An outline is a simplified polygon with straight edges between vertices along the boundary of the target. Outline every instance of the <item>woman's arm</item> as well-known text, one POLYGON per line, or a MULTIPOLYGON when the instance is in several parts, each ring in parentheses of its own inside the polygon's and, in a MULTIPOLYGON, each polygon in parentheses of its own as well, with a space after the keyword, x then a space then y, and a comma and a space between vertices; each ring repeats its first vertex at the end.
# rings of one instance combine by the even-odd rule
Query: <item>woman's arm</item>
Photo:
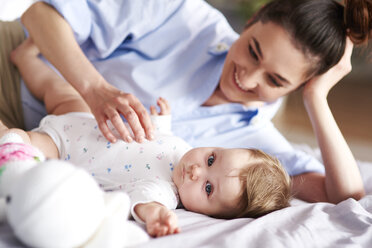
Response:
POLYGON ((88 60, 75 40, 73 33, 69 25, 59 13, 54 8, 47 4, 42 2, 37 2, 30 7, 22 16, 22 22, 25 26, 34 42, 39 48, 41 52, 60 72, 69 83, 79 92, 90 107, 97 120, 100 129, 105 137, 112 142, 116 141, 115 137, 105 122, 109 119, 125 141, 130 142, 131 138, 129 132, 120 118, 121 113, 127 120, 134 133, 136 140, 141 142, 145 136, 149 139, 152 139, 152 126, 150 118, 146 110, 140 101, 135 96, 120 91, 106 81, 88 60))
POLYGON ((365 194, 362 180, 360 174, 359 169, 351 151, 338 127, 336 122, 328 105, 327 98, 328 93, 333 86, 347 74, 351 71, 351 64, 350 60, 352 52, 353 44, 348 38, 344 55, 338 64, 325 73, 311 80, 306 84, 303 94, 305 106, 311 121, 321 152, 326 173, 324 178, 314 173, 295 177, 294 184, 300 186, 299 196, 306 200, 325 200, 330 202, 337 203, 350 197, 359 199, 365 194), (311 195, 317 191, 318 195, 311 195))

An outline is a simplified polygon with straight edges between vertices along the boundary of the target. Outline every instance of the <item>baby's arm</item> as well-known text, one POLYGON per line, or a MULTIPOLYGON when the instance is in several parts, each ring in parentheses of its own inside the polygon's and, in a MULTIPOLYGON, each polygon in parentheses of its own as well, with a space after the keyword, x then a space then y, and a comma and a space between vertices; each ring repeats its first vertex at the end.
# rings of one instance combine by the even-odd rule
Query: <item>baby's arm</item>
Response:
MULTIPOLYGON (((141 220, 145 222, 147 231, 151 236, 158 237, 171 234, 179 233, 180 230, 178 226, 178 222, 176 214, 163 205, 157 202, 149 202, 151 203, 140 204, 136 205, 134 209, 137 215, 141 220)), ((157 111, 155 106, 150 106, 150 111, 151 115, 156 117, 170 115, 170 106, 166 99, 159 97, 157 104, 161 111, 157 111)), ((154 123, 155 127, 157 123, 154 123)))
POLYGON ((178 226, 178 221, 177 216, 174 212, 168 209, 160 203, 154 202, 149 202, 151 203, 137 204, 134 209, 134 210, 139 218, 145 222, 147 231, 151 236, 156 237, 164 236, 181 232, 178 226))
POLYGON ((351 66, 350 59, 353 47, 351 42, 348 38, 344 56, 337 65, 332 68, 327 72, 313 79, 307 83, 304 89, 304 102, 312 124, 321 152, 326 173, 325 177, 318 174, 312 173, 296 176, 293 181, 295 188, 297 185, 298 196, 303 199, 309 201, 327 201, 337 203, 350 197, 359 199, 365 194, 363 184, 357 164, 336 122, 328 105, 327 96, 330 89, 351 70, 351 66))

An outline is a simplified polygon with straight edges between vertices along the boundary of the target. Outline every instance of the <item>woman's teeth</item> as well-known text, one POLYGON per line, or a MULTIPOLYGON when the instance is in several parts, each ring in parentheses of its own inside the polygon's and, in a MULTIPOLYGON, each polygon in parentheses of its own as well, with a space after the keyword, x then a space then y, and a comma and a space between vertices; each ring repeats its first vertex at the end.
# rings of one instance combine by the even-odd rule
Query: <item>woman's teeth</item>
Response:
POLYGON ((241 82, 240 81, 238 77, 238 75, 236 71, 235 74, 235 80, 239 88, 243 90, 243 91, 247 91, 250 89, 245 88, 241 82))

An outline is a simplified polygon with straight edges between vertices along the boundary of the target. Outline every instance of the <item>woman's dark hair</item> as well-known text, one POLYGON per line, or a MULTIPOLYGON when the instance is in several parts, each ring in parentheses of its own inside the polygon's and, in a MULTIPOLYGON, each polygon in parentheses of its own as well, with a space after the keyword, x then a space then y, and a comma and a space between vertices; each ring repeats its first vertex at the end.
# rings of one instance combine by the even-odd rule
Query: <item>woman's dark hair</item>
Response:
POLYGON ((259 21, 263 23, 272 22, 282 27, 289 33, 293 40, 294 45, 304 53, 307 58, 311 61, 311 67, 305 76, 309 77, 322 74, 338 63, 344 53, 347 34, 355 44, 361 44, 366 43, 371 36, 372 22, 372 0, 345 0, 345 6, 333 0, 275 0, 262 7, 252 18, 247 24, 246 28, 259 21))

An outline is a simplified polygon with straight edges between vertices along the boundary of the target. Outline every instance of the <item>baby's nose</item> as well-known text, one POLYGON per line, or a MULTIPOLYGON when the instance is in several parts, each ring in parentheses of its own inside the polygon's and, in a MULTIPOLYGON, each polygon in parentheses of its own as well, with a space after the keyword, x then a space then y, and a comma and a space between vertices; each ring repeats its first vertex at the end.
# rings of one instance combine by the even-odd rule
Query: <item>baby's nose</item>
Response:
POLYGON ((195 164, 191 166, 191 170, 190 177, 191 175, 191 180, 195 181, 198 180, 199 176, 200 178, 200 174, 201 170, 199 165, 195 164))

